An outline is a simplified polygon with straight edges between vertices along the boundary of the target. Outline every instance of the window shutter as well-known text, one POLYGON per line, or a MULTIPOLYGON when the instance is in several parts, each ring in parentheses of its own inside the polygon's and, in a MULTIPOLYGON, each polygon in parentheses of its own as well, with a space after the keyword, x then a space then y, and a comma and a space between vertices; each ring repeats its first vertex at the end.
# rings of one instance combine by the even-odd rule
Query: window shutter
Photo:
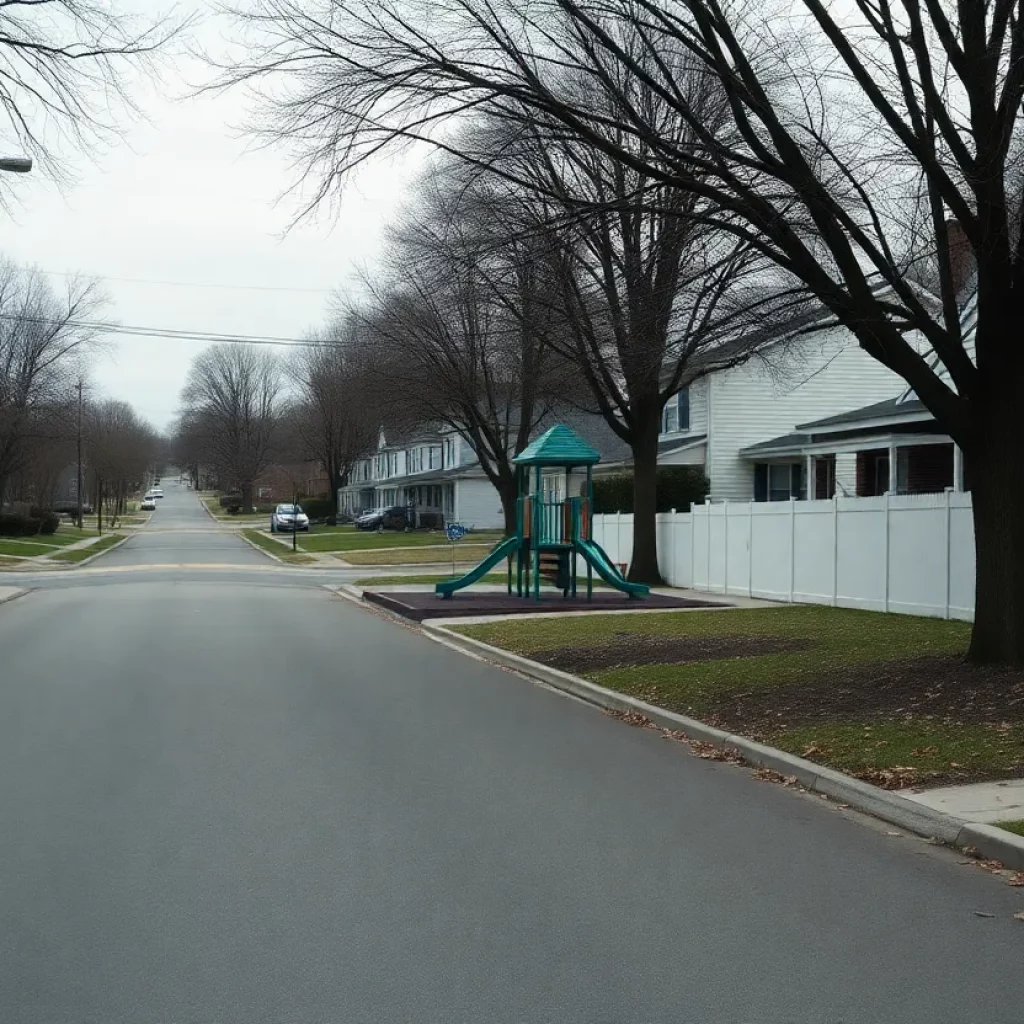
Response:
POLYGON ((768 464, 756 464, 754 467, 754 500, 757 502, 764 502, 768 500, 768 464))
POLYGON ((678 410, 678 429, 682 431, 690 430, 690 402, 689 389, 685 388, 677 394, 678 410))

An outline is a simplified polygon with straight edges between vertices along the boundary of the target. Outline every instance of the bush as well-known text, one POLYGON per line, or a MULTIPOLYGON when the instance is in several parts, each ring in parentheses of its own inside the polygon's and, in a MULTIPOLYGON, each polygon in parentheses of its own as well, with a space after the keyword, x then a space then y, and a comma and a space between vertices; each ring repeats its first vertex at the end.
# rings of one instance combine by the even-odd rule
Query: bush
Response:
MULTIPOLYGON (((701 467, 685 466, 660 467, 657 472, 657 508, 659 512, 677 511, 684 512, 689 511, 692 504, 702 502, 708 494, 709 483, 701 467)), ((633 513, 633 474, 618 474, 594 479, 594 513, 633 513)))
POLYGON ((12 512, 0 514, 0 536, 16 537, 33 536, 39 533, 42 525, 42 519, 21 513, 12 512))
POLYGON ((32 508, 30 514, 32 518, 39 521, 39 526, 38 533, 49 536, 55 534, 60 521, 57 515, 51 511, 38 508, 32 508))
POLYGON ((229 510, 233 507, 237 508, 241 508, 241 495, 237 494, 228 494, 220 496, 219 501, 220 507, 229 510))
POLYGON ((308 517, 312 520, 318 520, 323 519, 336 514, 336 509, 335 503, 332 499, 319 498, 299 499, 299 505, 308 517))

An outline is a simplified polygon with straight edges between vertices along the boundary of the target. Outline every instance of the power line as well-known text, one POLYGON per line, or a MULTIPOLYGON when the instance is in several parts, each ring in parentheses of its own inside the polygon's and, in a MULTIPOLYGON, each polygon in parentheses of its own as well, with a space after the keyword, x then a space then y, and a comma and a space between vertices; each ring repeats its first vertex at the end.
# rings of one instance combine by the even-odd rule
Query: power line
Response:
POLYGON ((62 320, 40 317, 30 317, 14 314, 0 314, 0 320, 38 324, 50 327, 61 326, 95 331, 119 336, 212 343, 228 343, 282 346, 320 347, 325 348, 341 347, 343 343, 305 338, 291 338, 275 336, 243 335, 226 334, 210 331, 190 331, 142 326, 130 326, 110 322, 79 320, 62 320))
POLYGON ((49 276, 72 277, 95 277, 103 281, 110 281, 124 283, 154 285, 172 287, 227 290, 321 294, 332 294, 338 289, 282 286, 244 285, 203 282, 194 282, 114 276, 98 274, 88 274, 42 270, 40 272, 49 276))

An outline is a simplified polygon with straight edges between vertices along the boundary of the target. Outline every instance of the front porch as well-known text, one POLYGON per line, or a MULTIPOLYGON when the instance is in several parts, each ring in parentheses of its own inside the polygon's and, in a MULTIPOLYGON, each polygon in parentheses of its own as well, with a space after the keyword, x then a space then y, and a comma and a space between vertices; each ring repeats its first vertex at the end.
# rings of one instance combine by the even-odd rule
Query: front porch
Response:
POLYGON ((845 497, 927 494, 968 490, 962 452, 916 401, 906 402, 894 401, 855 412, 803 425, 793 433, 748 447, 739 454, 752 466, 755 501, 818 500, 845 497))

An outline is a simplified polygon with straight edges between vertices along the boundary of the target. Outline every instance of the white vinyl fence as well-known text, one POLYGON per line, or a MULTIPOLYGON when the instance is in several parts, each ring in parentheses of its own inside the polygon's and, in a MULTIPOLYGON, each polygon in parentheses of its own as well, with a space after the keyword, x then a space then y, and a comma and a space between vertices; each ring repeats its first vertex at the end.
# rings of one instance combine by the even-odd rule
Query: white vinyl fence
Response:
MULTIPOLYGON (((940 494, 806 501, 713 504, 696 506, 691 513, 667 513, 658 515, 659 565, 670 585, 715 593, 970 620, 973 616, 975 567, 971 499, 968 493, 940 494)), ((632 514, 594 516, 594 539, 604 547, 613 562, 629 563, 632 549, 632 514)))

